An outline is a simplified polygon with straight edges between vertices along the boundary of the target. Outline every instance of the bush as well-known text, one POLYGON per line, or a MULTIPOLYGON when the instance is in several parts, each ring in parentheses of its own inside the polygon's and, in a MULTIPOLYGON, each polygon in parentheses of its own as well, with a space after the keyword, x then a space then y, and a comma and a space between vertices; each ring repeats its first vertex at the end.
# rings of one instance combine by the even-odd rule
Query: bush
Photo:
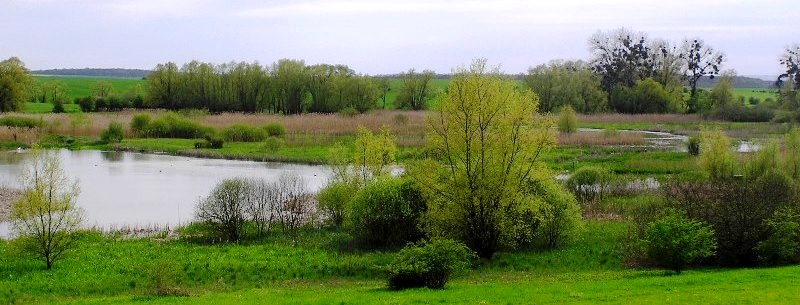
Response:
POLYGON ((338 111, 338 114, 347 117, 352 117, 358 114, 359 112, 354 107, 350 106, 343 108, 338 111))
POLYGON ((798 252, 800 249, 800 215, 791 208, 785 207, 776 211, 765 223, 769 231, 769 237, 759 242, 756 248, 759 263, 763 265, 771 265, 791 263, 798 261, 798 252))
POLYGON ((145 136, 145 131, 147 127, 151 120, 151 117, 147 114, 143 113, 139 113, 134 115, 131 121, 130 126, 131 131, 140 136, 145 136))
POLYGON ((60 98, 58 98, 53 101, 53 108, 52 112, 55 113, 63 113, 65 112, 64 105, 64 101, 60 98))
POLYGON ((775 110, 764 106, 746 107, 741 104, 738 103, 734 104, 717 107, 711 112, 710 117, 714 119, 736 122, 770 122, 776 115, 775 110))
POLYGON ((43 121, 29 117, 9 115, 5 115, 7 116, 0 117, 0 126, 4 126, 9 128, 13 128, 30 129, 41 127, 43 126, 43 121))
POLYGON ((698 156, 700 152, 700 138, 697 134, 693 136, 689 137, 687 145, 687 151, 690 155, 694 156, 698 156))
POLYGON ((80 98, 76 98, 76 102, 79 106, 82 112, 91 112, 95 110, 95 101, 93 97, 91 96, 85 96, 87 97, 80 98))
MULTIPOLYGON (((562 186, 552 179, 530 180, 526 191, 534 198, 540 198, 540 201, 536 203, 537 211, 535 218, 527 216, 536 220, 537 226, 529 244, 523 240, 519 240, 515 243, 520 246, 531 246, 539 248, 555 248, 570 241, 581 228, 581 211, 574 197, 564 190, 562 186)), ((531 227, 533 220, 525 220, 526 217, 511 217, 522 222, 515 227, 531 227)), ((519 232, 516 236, 525 238, 524 232, 519 232)))
POLYGON ((577 131, 578 125, 578 120, 576 114, 574 110, 570 105, 567 105, 562 108, 557 122, 558 130, 563 133, 573 133, 577 131))
POLYGON ((195 208, 195 215, 196 219, 210 225, 222 240, 236 242, 240 240, 244 232, 246 201, 248 190, 247 183, 244 179, 236 178, 230 178, 223 181, 216 185, 209 196, 200 200, 198 204, 195 208))
POLYGON ((280 148, 284 146, 285 142, 283 139, 276 137, 272 137, 272 136, 266 138, 263 143, 263 147, 265 151, 271 152, 275 152, 279 150, 280 148))
POLYGON ((286 132, 284 127, 278 123, 271 123, 264 126, 265 131, 267 132, 267 136, 272 137, 282 137, 286 132))
POLYGON ((223 148, 224 141, 221 137, 214 135, 206 135, 205 140, 206 146, 204 147, 215 149, 219 149, 223 148))
POLYGON ((415 287, 427 287, 433 289, 440 289, 444 287, 452 275, 467 269, 476 256, 464 244, 451 240, 442 239, 428 242, 424 241, 407 246, 397 253, 393 261, 388 267, 388 289, 397 290, 415 287))
POLYGON ((401 246, 407 243, 419 240, 423 235, 418 226, 419 219, 426 208, 426 204, 419 190, 410 179, 393 177, 382 177, 368 184, 356 193, 347 209, 345 223, 348 230, 360 245, 367 248, 388 248, 401 246))
POLYGON ((696 260, 712 256, 716 247, 716 243, 714 239, 714 231, 707 225, 701 222, 689 219, 679 214, 672 213, 654 222, 650 223, 644 237, 643 246, 648 257, 679 274, 682 269, 696 260))
POLYGON ((211 127, 205 126, 173 113, 169 113, 160 116, 150 122, 145 129, 145 133, 148 137, 165 138, 179 138, 190 139, 203 138, 213 133, 213 129, 211 127))
POLYGON ((223 131, 223 136, 226 141, 235 142, 257 142, 262 141, 267 138, 268 134, 266 130, 257 128, 252 126, 238 124, 227 127, 223 131))
POLYGON ((585 166, 587 167, 582 167, 575 171, 566 181, 567 188, 574 194, 580 203, 584 204, 601 201, 605 191, 611 180, 612 176, 610 172, 603 168, 592 166, 585 166))
POLYGON ((118 143, 122 141, 124 134, 123 128, 121 124, 117 122, 111 122, 106 130, 101 133, 101 141, 107 143, 118 143))
POLYGON ((335 226, 340 226, 344 223, 345 212, 350 202, 359 189, 359 186, 356 181, 336 180, 330 182, 317 193, 318 208, 326 215, 328 220, 335 226))

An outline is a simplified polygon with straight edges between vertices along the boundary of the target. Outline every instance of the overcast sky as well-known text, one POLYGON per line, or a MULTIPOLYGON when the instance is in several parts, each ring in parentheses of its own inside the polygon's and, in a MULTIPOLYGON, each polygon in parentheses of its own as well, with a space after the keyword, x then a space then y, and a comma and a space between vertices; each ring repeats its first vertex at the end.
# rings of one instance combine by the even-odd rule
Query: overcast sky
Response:
POLYGON ((592 34, 624 27, 647 33, 649 37, 679 42, 688 37, 699 37, 729 57, 725 67, 734 69, 741 75, 776 75, 782 69, 777 62, 785 47, 800 42, 800 12, 797 1, 678 0, 658 1, 633 0, 459 1, 435 0, 330 0, 265 1, 183 0, 0 0, 0 58, 20 57, 29 69, 72 68, 129 68, 152 69, 156 64, 172 61, 180 65, 193 59, 216 64, 233 60, 269 64, 281 58, 303 59, 307 64, 324 63, 348 65, 359 73, 378 74, 395 73, 414 68, 449 73, 454 67, 468 65, 473 58, 486 58, 507 73, 522 73, 530 67, 556 59, 586 59, 590 57, 587 41, 592 34))

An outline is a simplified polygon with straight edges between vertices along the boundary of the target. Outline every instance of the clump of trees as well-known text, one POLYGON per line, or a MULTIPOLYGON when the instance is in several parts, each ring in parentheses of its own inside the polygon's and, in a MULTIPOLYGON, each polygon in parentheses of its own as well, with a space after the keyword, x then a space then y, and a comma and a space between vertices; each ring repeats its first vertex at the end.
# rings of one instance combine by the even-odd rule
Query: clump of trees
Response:
POLYGON ((30 94, 30 88, 33 80, 23 62, 18 57, 12 57, 0 62, 0 112, 16 111, 21 110, 25 101, 27 101, 30 94))
POLYGON ((547 64, 543 64, 529 69, 523 80, 528 87, 536 93, 539 99, 538 110, 542 112, 554 112, 567 105, 582 113, 594 113, 604 111, 608 109, 606 93, 600 88, 600 78, 593 72, 588 64, 582 61, 552 61, 547 64))

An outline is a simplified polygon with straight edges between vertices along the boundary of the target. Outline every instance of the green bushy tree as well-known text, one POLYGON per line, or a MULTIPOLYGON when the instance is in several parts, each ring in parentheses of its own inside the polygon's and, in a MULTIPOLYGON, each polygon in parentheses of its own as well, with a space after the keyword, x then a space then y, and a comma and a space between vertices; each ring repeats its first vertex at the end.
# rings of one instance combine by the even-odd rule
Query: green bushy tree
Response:
POLYGON ((433 289, 442 289, 453 275, 468 268, 476 255, 461 243, 451 240, 441 239, 430 241, 422 241, 403 248, 396 256, 388 268, 388 287, 393 290, 417 287, 427 287, 433 289))
POLYGON ((696 260, 712 256, 716 247, 716 242, 714 238, 714 231, 707 225, 701 222, 689 219, 680 214, 672 213, 649 224, 643 240, 643 246, 648 257, 679 274, 684 268, 696 260))

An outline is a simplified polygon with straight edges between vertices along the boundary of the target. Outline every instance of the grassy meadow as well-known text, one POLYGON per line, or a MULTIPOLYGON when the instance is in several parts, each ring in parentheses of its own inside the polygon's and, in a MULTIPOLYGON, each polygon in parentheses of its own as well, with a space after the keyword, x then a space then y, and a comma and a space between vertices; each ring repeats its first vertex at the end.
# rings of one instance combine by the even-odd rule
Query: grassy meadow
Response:
POLYGON ((95 83, 99 81, 104 81, 109 83, 113 88, 112 93, 122 94, 139 86, 143 89, 146 89, 147 81, 137 78, 125 78, 103 77, 77 76, 58 76, 34 75, 34 80, 41 84, 45 84, 49 82, 57 82, 63 84, 68 102, 72 102, 75 98, 84 97, 91 95, 91 90, 95 83))

